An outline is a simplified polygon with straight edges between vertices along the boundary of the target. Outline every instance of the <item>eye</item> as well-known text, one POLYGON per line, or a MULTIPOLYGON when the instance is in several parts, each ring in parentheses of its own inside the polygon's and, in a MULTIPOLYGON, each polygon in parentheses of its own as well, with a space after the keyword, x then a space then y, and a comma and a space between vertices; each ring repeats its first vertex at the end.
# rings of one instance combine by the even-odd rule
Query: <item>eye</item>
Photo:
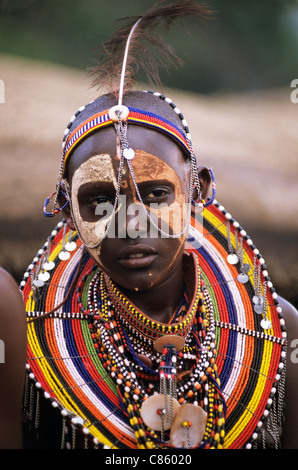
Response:
POLYGON ((145 200, 148 201, 148 200, 152 201, 154 199, 162 199, 169 195, 169 189, 165 188, 156 188, 149 191, 143 196, 144 201, 145 200))
POLYGON ((90 198, 89 197, 88 203, 92 208, 96 209, 97 206, 102 204, 106 205, 110 204, 114 204, 114 201, 113 201, 109 198, 105 196, 96 196, 98 197, 90 198))

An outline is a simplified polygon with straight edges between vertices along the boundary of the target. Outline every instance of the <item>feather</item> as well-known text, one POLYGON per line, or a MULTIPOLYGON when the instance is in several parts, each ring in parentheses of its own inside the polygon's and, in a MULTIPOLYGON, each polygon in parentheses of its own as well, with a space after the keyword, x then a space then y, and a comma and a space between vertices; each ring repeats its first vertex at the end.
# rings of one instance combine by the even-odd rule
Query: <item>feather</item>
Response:
POLYGON ((163 40, 155 30, 162 27, 167 29, 180 18, 190 16, 204 20, 209 18, 211 12, 205 5, 194 0, 182 0, 178 2, 169 4, 163 0, 159 0, 142 16, 135 16, 123 18, 117 21, 126 23, 118 30, 104 43, 98 49, 98 57, 97 64, 88 70, 94 77, 92 85, 116 95, 125 94, 134 84, 139 68, 143 69, 149 82, 156 84, 161 91, 161 84, 159 74, 159 69, 183 64, 181 60, 170 45, 163 40))

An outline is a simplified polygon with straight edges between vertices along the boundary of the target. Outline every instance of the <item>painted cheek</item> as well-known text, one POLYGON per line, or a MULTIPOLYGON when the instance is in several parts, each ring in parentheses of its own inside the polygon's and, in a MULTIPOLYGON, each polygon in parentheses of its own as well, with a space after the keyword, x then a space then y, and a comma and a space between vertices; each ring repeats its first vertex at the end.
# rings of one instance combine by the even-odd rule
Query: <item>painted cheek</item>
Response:
POLYGON ((177 174, 166 162, 155 156, 140 150, 136 150, 136 155, 133 161, 133 168, 137 183, 149 181, 153 181, 157 179, 163 179, 171 182, 175 188, 175 199, 169 204, 150 204, 150 212, 156 224, 159 223, 160 228, 167 233, 176 235, 183 231, 184 228, 187 221, 187 208, 185 188, 182 184, 177 174))
MULTIPOLYGON (((116 180, 110 155, 97 155, 90 158, 79 167, 75 172, 72 179, 71 192, 71 197, 74 221, 80 237, 84 244, 87 246, 93 247, 98 246, 105 233, 112 216, 112 204, 108 204, 106 215, 93 222, 87 221, 82 218, 79 200, 79 192, 81 186, 87 183, 95 183, 99 181, 111 182, 116 186, 116 180)), ((99 216, 104 214, 104 212, 100 213, 99 214, 97 209, 97 215, 99 216)), ((102 210, 99 206, 98 210, 102 210)))

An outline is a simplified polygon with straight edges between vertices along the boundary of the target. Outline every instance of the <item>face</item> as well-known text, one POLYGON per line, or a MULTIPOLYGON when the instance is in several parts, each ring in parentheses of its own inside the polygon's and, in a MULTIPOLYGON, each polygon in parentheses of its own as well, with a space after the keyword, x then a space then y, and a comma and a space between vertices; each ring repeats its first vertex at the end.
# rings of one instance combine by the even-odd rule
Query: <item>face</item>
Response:
POLYGON ((115 211, 113 211, 118 178, 119 160, 117 155, 115 132, 113 128, 102 129, 85 139, 74 151, 70 159, 68 171, 74 220, 80 236, 94 260, 115 282, 125 289, 146 290, 159 285, 182 270, 182 257, 187 230, 177 238, 169 238, 157 231, 156 225, 166 234, 179 234, 184 229, 187 219, 187 207, 189 188, 189 164, 181 149, 171 140, 161 133, 136 126, 130 126, 128 130, 128 143, 135 151, 135 156, 132 161, 133 177, 125 161, 121 185, 119 201, 115 211), (145 205, 151 217, 149 219, 144 209, 145 205), (133 181, 137 182, 138 194, 133 181), (144 205, 140 201, 140 196, 144 205))

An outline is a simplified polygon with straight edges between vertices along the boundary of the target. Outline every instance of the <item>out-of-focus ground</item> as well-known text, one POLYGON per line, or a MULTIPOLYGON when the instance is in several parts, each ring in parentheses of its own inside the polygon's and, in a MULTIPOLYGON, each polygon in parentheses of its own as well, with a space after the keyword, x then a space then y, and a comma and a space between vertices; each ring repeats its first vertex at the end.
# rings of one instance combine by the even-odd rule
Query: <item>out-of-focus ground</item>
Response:
MULTIPOLYGON (((265 259, 272 280, 279 294, 284 296, 298 306, 298 106, 290 100, 293 89, 289 88, 237 94, 216 94, 204 96, 173 90, 165 90, 185 115, 189 124, 196 153, 200 163, 212 166, 217 182, 217 198, 241 224, 249 234, 265 259)), ((23 273, 57 221, 43 217, 42 209, 44 200, 55 188, 59 166, 62 136, 69 119, 76 109, 96 97, 96 90, 89 88, 90 78, 76 70, 9 56, 0 56, 0 78, 5 84, 5 102, 0 104, 0 265, 8 270, 19 282, 23 273)))

